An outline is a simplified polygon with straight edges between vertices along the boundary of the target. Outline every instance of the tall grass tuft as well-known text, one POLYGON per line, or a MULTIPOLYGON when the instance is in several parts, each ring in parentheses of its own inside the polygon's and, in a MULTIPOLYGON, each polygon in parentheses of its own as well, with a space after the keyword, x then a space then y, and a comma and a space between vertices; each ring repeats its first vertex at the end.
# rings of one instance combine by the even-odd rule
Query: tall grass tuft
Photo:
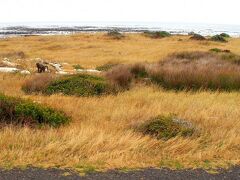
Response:
POLYGON ((133 74, 132 74, 130 69, 129 66, 123 65, 119 65, 117 66, 112 68, 110 71, 106 72, 105 76, 106 76, 107 79, 113 87, 121 90, 122 89, 127 89, 129 88, 131 83, 133 79, 133 74))
POLYGON ((34 93, 39 93, 45 91, 46 89, 49 85, 55 78, 53 75, 47 74, 37 74, 39 75, 35 75, 31 78, 25 81, 25 82, 22 87, 22 89, 25 93, 29 94, 34 93))
POLYGON ((221 56, 214 55, 210 53, 199 52, 195 52, 191 53, 183 52, 183 53, 172 55, 164 62, 162 62, 154 67, 150 70, 150 74, 152 81, 158 84, 167 89, 182 90, 196 90, 200 89, 221 90, 231 91, 234 90, 240 90, 240 66, 232 62, 221 59, 221 56))

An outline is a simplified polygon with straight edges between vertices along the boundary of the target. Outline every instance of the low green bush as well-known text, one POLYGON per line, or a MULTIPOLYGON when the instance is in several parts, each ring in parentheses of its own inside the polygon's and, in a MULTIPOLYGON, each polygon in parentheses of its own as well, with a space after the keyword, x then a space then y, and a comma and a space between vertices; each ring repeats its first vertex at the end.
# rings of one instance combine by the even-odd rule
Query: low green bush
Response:
POLYGON ((158 116, 154 118, 149 120, 139 127, 140 130, 143 134, 150 135, 157 138, 158 139, 167 140, 174 137, 179 136, 187 137, 188 136, 192 136, 195 131, 195 129, 191 123, 186 121, 176 119, 175 117, 171 116, 158 116))
POLYGON ((55 110, 49 107, 44 106, 33 102, 29 100, 23 100, 19 98, 9 97, 2 94, 0 94, 0 120, 1 124, 9 124, 20 125, 37 126, 45 124, 53 127, 57 127, 64 124, 68 123, 70 119, 66 116, 63 112, 55 110))
POLYGON ((105 94, 109 92, 109 86, 105 79, 101 77, 90 75, 85 74, 82 74, 78 75, 72 75, 60 78, 60 79, 54 81, 45 89, 44 93, 49 95, 52 94, 61 93, 65 95, 87 96, 101 95, 105 94))
POLYGON ((118 65, 117 63, 106 63, 106 64, 99 66, 96 67, 96 70, 101 71, 107 71, 118 65))
POLYGON ((218 48, 213 48, 208 51, 219 53, 223 51, 222 50, 218 48))
POLYGON ((212 36, 210 39, 211 41, 222 42, 227 42, 227 40, 225 39, 226 38, 220 35, 214 35, 216 36, 212 36))
POLYGON ((189 38, 192 40, 197 40, 202 41, 200 40, 205 40, 207 39, 203 36, 199 34, 195 34, 195 33, 189 38))
POLYGON ((171 36, 171 34, 169 32, 165 31, 145 31, 143 34, 147 37, 154 38, 155 39, 167 37, 171 36))
POLYGON ((107 36, 113 39, 117 39, 118 40, 124 38, 125 36, 121 33, 116 30, 111 30, 113 31, 109 31, 107 34, 107 36))
POLYGON ((213 48, 209 50, 210 52, 221 53, 231 53, 231 51, 227 49, 222 50, 222 49, 217 48, 213 48))
POLYGON ((231 36, 229 34, 225 33, 222 33, 219 35, 225 38, 230 38, 231 36))

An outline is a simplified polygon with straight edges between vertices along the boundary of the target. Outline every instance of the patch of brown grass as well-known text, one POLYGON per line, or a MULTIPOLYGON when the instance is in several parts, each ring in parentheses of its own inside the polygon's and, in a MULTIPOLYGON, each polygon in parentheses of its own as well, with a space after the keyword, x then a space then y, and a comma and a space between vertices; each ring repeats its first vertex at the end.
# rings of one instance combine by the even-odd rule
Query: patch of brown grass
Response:
POLYGON ((7 45, 2 47, 1 48, 0 53, 7 53, 15 51, 21 51, 25 53, 29 59, 40 58, 52 61, 67 62, 71 64, 80 64, 87 68, 94 68, 109 62, 116 63, 132 64, 140 62, 149 62, 147 63, 157 62, 169 54, 174 52, 191 51, 207 51, 212 48, 230 49, 234 54, 240 54, 240 38, 230 38, 228 43, 219 43, 210 41, 204 42, 194 41, 190 41, 188 36, 172 36, 167 38, 159 39, 158 40, 145 37, 140 34, 125 34, 126 38, 119 41, 111 40, 105 37, 105 33, 98 33, 96 34, 78 34, 66 36, 40 36, 24 37, 10 38, 7 40, 0 40, 0 45, 7 45), (47 48, 50 47, 65 47, 60 50, 53 50, 47 48), (178 41, 180 37, 184 41, 178 41), (92 48, 85 48, 90 47, 92 48))
POLYGON ((5 58, 14 58, 15 59, 20 58, 24 59, 22 58, 26 58, 26 54, 22 51, 11 51, 13 52, 0 53, 0 57, 5 58))
POLYGON ((206 89, 217 90, 225 90, 229 91, 234 90, 240 90, 240 66, 230 61, 224 60, 223 61, 222 57, 212 53, 206 52, 183 52, 181 53, 177 53, 169 56, 165 61, 161 61, 160 64, 152 68, 150 73, 153 81, 164 87, 168 89, 183 90, 183 89, 190 90, 206 89))
POLYGON ((107 80, 111 83, 112 86, 118 89, 128 89, 130 85, 133 78, 133 76, 130 70, 129 66, 119 65, 117 66, 112 68, 110 71, 106 72, 105 77, 106 75, 107 80))
POLYGON ((31 78, 25 81, 22 87, 23 91, 29 94, 34 93, 41 92, 45 90, 48 86, 55 78, 53 75, 49 74, 37 74, 35 75, 31 78))

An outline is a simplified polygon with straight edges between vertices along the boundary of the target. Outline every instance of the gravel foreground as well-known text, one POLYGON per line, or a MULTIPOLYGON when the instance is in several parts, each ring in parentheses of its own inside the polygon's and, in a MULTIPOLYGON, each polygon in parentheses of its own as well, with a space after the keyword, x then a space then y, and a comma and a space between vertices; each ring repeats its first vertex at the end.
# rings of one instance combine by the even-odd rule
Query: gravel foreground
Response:
POLYGON ((81 176, 76 173, 69 170, 49 169, 29 168, 25 170, 18 169, 6 170, 0 170, 0 180, 59 180, 117 180, 155 180, 159 179, 164 180, 190 180, 194 179, 201 180, 209 180, 207 179, 216 180, 240 180, 240 167, 235 167, 226 171, 222 171, 217 174, 210 174, 205 171, 201 169, 191 170, 181 170, 159 169, 153 169, 151 168, 137 171, 123 172, 113 170, 102 173, 91 173, 85 176, 81 176))

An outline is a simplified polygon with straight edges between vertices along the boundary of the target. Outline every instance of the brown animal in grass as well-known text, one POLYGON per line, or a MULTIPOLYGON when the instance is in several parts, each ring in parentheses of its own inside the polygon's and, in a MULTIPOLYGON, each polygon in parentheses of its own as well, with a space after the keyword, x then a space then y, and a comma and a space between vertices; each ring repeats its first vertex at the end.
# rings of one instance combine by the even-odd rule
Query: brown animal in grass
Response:
POLYGON ((44 65, 40 63, 36 63, 37 69, 38 69, 38 73, 42 73, 48 71, 48 66, 44 65))

